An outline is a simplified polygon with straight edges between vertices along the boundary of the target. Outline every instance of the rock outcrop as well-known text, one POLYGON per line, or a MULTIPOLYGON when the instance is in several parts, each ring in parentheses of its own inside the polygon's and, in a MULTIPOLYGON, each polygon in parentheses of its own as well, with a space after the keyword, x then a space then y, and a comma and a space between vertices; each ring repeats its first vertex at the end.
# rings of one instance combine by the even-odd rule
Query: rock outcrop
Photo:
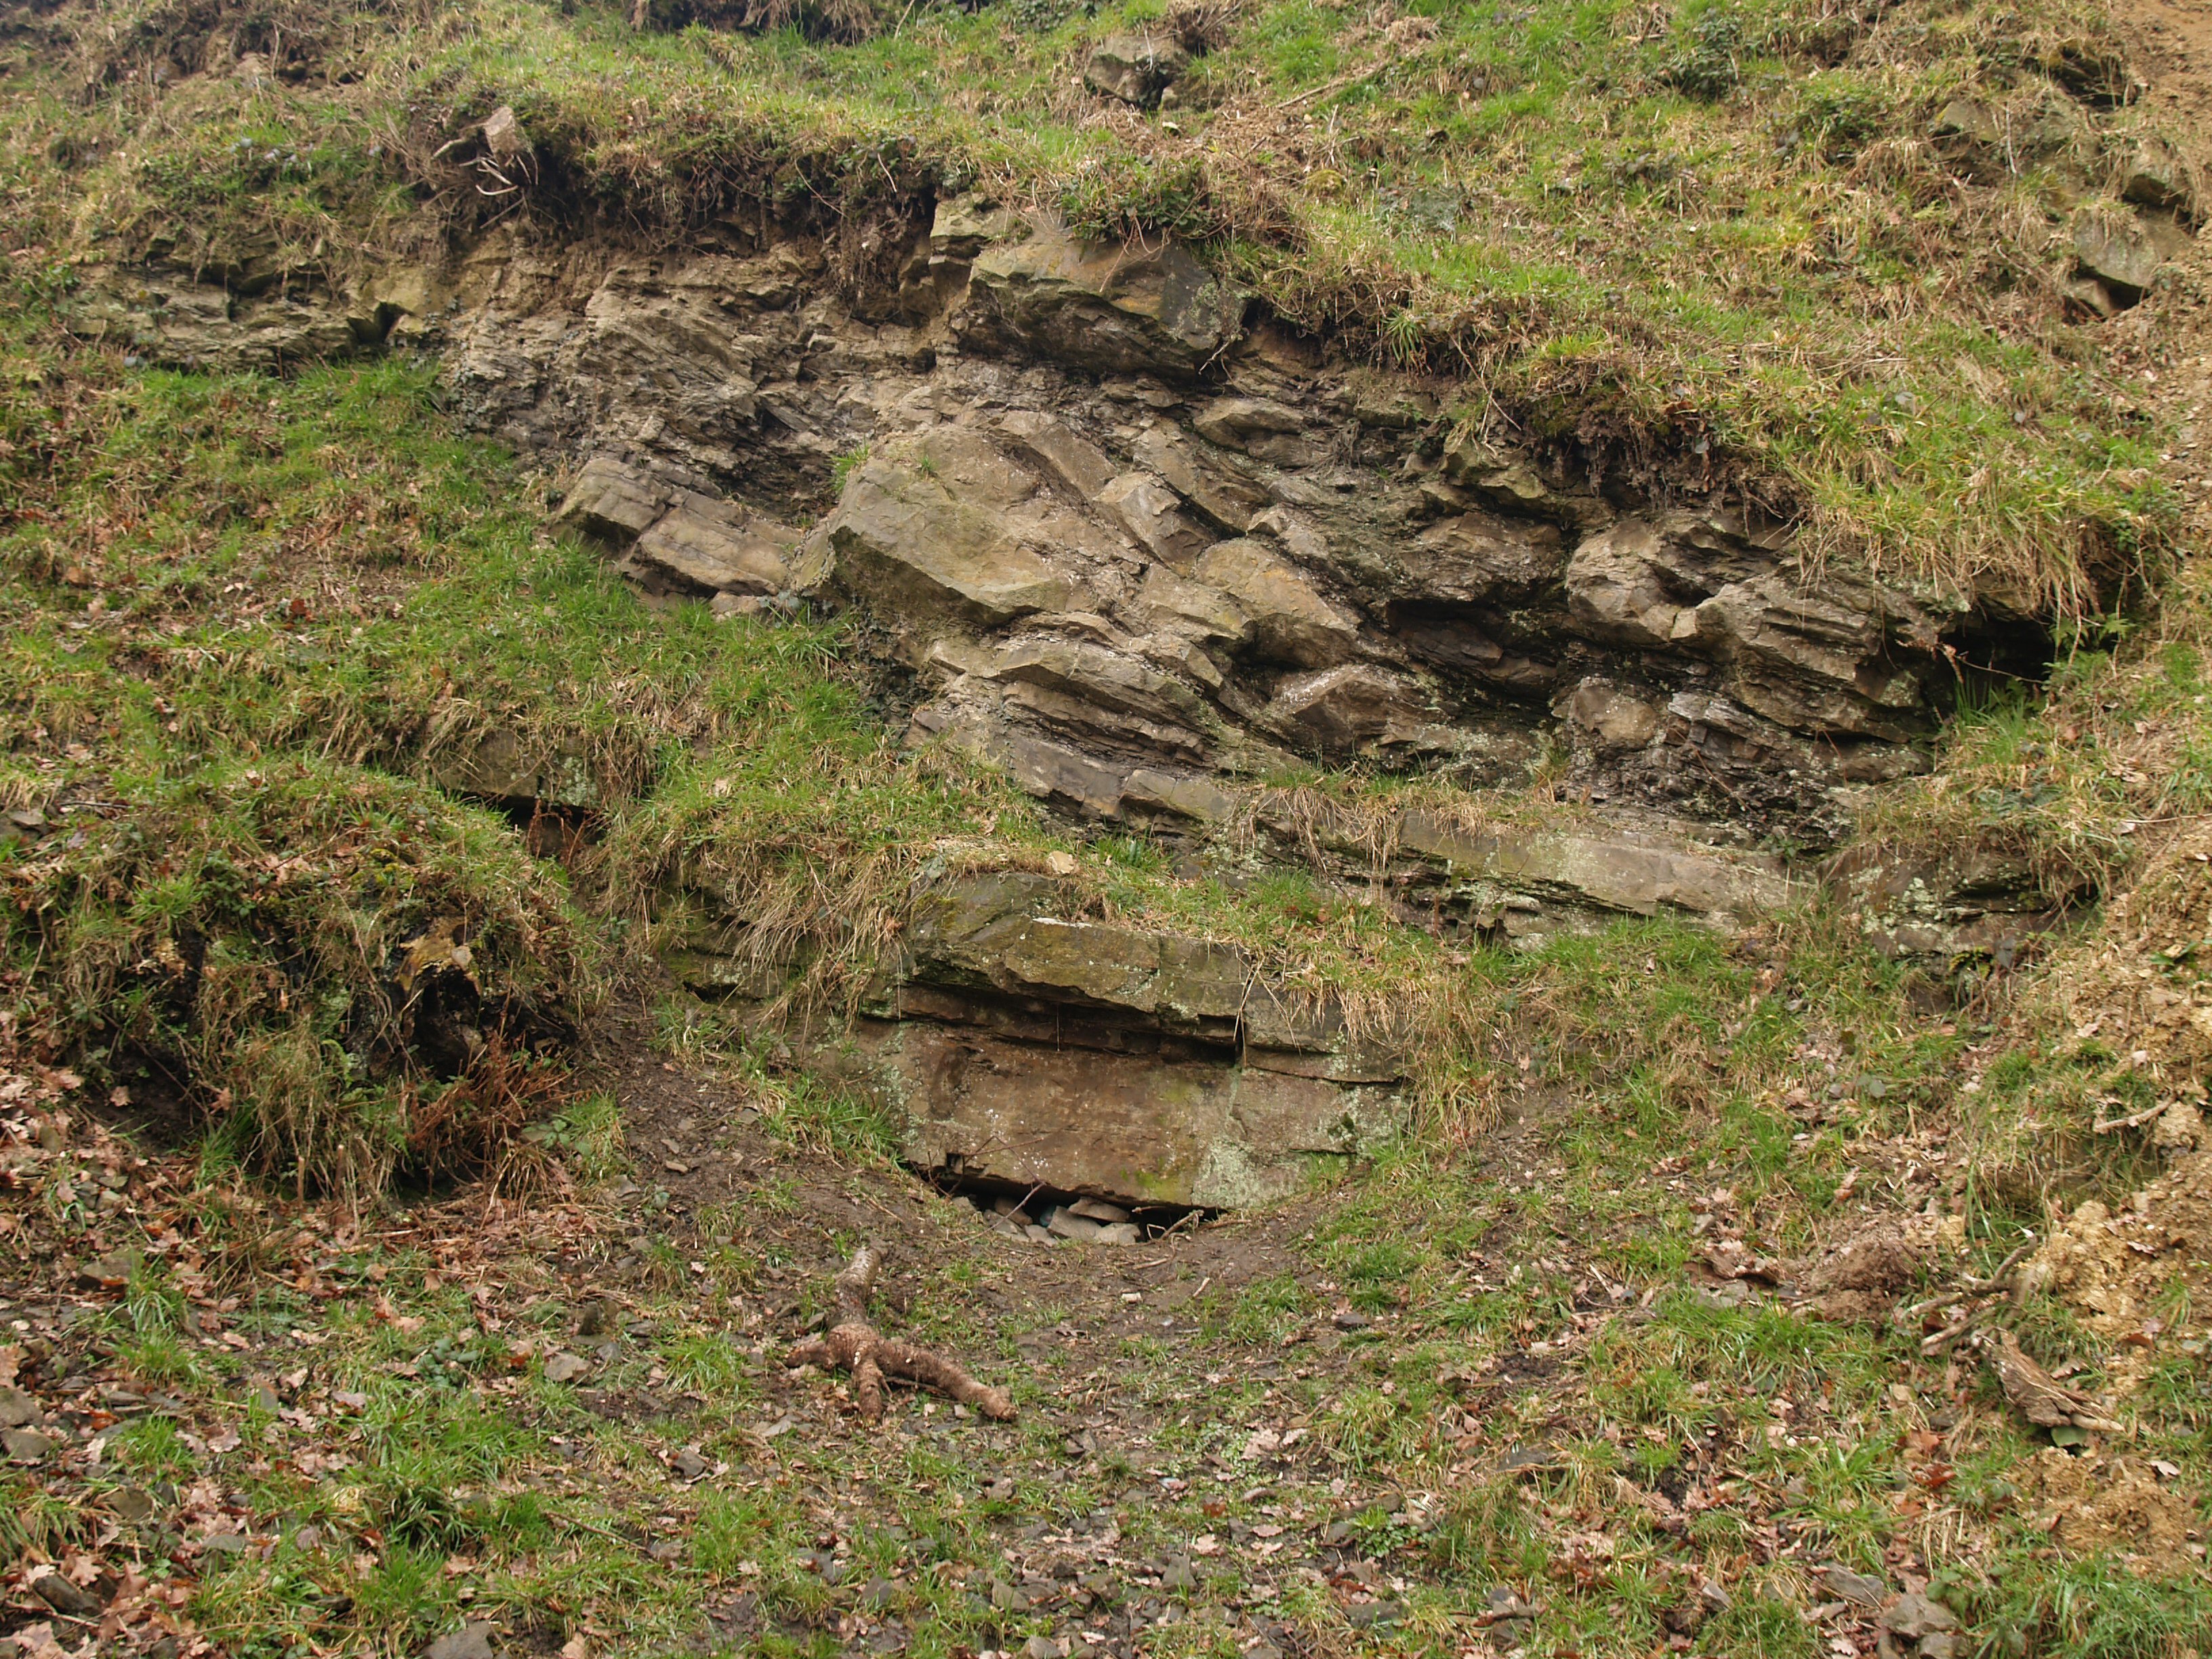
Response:
MULTIPOLYGON (((1415 1059, 1389 1015, 1355 1022, 1334 998, 1288 987, 1240 948, 1132 921, 1098 919, 1072 881, 1018 871, 941 877, 916 895, 855 1018, 807 1051, 807 1063, 886 1102, 905 1123, 908 1160, 951 1179, 1086 1193, 1129 1204, 1230 1206, 1279 1197, 1385 1141, 1402 1128, 1415 1059)), ((1621 917, 1673 914, 1735 927, 1796 901, 1801 893, 1775 862, 1687 844, 1680 836, 1584 823, 1565 829, 1458 822, 1431 811, 1408 811, 1378 827, 1279 799, 1255 808, 1259 830, 1285 848, 1314 845, 1409 920, 1526 946, 1621 917)), ((665 963, 680 984, 737 1009, 772 1009, 797 986, 805 965, 722 906, 708 885, 672 888, 655 925, 665 963)))
POLYGON ((1640 496, 1593 484, 1444 422, 1425 388, 1331 367, 1251 317, 1248 297, 1175 244, 1091 245, 1057 222, 961 197, 943 201, 878 291, 841 294, 827 250, 804 239, 725 224, 684 247, 642 257, 592 241, 549 248, 495 230, 441 267, 405 270, 316 304, 232 272, 228 289, 171 283, 139 309, 112 295, 88 308, 87 326, 137 330, 170 357, 278 362, 345 339, 406 338, 439 349, 464 417, 517 447, 582 465, 562 515, 650 591, 751 615, 807 602, 869 610, 915 682, 915 736, 963 746, 1071 811, 1170 828, 1206 821, 1238 782, 1313 761, 1443 771, 1468 784, 1516 780, 1547 754, 1574 793, 1820 841, 1841 825, 1850 790, 1912 770, 1952 684, 1948 647, 1987 622, 1972 594, 1917 593, 1799 564, 1788 528, 1739 503, 1640 496))
POLYGON ((1054 220, 1015 221, 1006 234, 982 250, 973 261, 959 332, 972 343, 1023 349, 1048 361, 1104 374, 1151 374, 1180 379, 1197 376, 1238 339, 1249 299, 1172 241, 1125 246, 1085 242, 1054 220))
MULTIPOLYGON (((909 1163, 956 1179, 1048 1187, 1142 1205, 1231 1206, 1280 1197, 1397 1133, 1408 1062, 1388 1034, 1352 1031, 1335 1003, 1287 994, 1235 947, 1073 913, 1073 890, 1050 877, 1011 872, 948 878, 921 895, 902 933, 904 949, 886 968, 849 1030, 812 1058, 902 1110, 909 1163)), ((672 962, 689 982, 710 994, 774 995, 779 981, 730 953, 744 935, 706 927, 672 962)))
POLYGON ((596 542, 618 556, 620 568, 649 593, 684 597, 780 594, 788 587, 799 532, 730 501, 670 486, 608 455, 597 455, 578 474, 556 522, 596 542))
MULTIPOLYGON (((1280 1197, 1399 1132, 1413 1062, 1401 1030, 1352 1021, 1335 1000, 1286 987, 1238 947, 1088 913, 1073 883, 1021 871, 941 878, 916 896, 856 1019, 809 1058, 897 1109, 911 1164, 955 1179, 1086 1193, 1131 1204, 1229 1206, 1280 1197)), ((1313 842, 1409 918, 1526 945, 1624 915, 1679 915, 1735 927, 1792 902, 1799 895, 1776 863, 1688 845, 1680 836, 1585 824, 1554 829, 1458 821, 1414 811, 1376 826, 1279 800, 1257 805, 1258 829, 1283 843, 1313 842)), ((743 1006, 773 1006, 802 970, 701 888, 671 892, 658 928, 671 972, 700 995, 743 1006)))
POLYGON ((1911 962, 1944 979, 1972 979, 1990 968, 2008 971, 2021 962, 2039 937, 2060 927, 2094 896, 2085 877, 2054 890, 2051 878, 2033 867, 2016 853, 1968 840, 1940 848, 1900 848, 1871 839, 1852 845, 1834 861, 1827 872, 1829 887, 1875 949, 1892 958, 1911 962))
POLYGON ((1286 854, 1303 844, 1334 856, 1346 879, 1362 878, 1389 897, 1407 921, 1451 926, 1504 943, 1534 945, 1560 933, 1588 932, 1625 916, 1675 915, 1729 930, 1747 926, 1808 898, 1810 890, 1790 877, 1780 859, 1731 851, 1692 840, 1680 823, 1632 824, 1593 817, 1542 825, 1455 818, 1431 810, 1408 809, 1378 823, 1357 823, 1325 808, 1291 811, 1285 802, 1261 802, 1255 823, 1286 854))
POLYGON ((290 287, 258 272, 231 272, 229 284, 177 267, 157 266, 137 270, 100 272, 74 296, 70 314, 76 332, 162 365, 218 371, 282 370, 333 357, 382 340, 393 319, 373 302, 355 307, 313 286, 290 287))
POLYGON ((1085 62, 1083 81, 1091 90, 1139 107, 1152 108, 1188 66, 1189 52, 1170 35, 1123 33, 1109 36, 1093 47, 1085 62))
MULTIPOLYGON (((1331 364, 1255 313, 1249 296, 1174 243, 1098 246, 1058 222, 970 197, 947 199, 862 283, 830 246, 777 226, 724 222, 659 252, 489 232, 441 264, 391 271, 345 294, 278 281, 259 267, 106 275, 80 296, 78 325, 171 362, 263 367, 391 343, 435 351, 465 421, 568 472, 559 527, 594 543, 649 595, 769 619, 806 607, 856 609, 904 678, 913 740, 963 749, 1070 814, 1199 839, 1221 835, 1328 865, 1409 919, 1525 945, 1625 915, 1673 914, 1736 927, 1796 896, 1780 865, 1727 851, 1773 836, 1818 845, 1848 820, 1856 789, 1913 771, 1950 690, 1952 647, 2010 612, 1977 594, 1913 592, 1798 559, 1790 528, 1745 502, 1632 487, 1449 421, 1431 387, 1331 364), (1378 828, 1285 809, 1266 783, 1313 763, 1433 773, 1464 787, 1544 779, 1589 810, 1541 824, 1477 823, 1411 807, 1378 828)), ((1054 892, 1008 879, 933 897, 852 1039, 851 1063, 907 1109, 918 1164, 1132 1201, 1215 1205, 1281 1193, 1395 1123, 1406 1062, 1347 1036, 1340 1010, 1279 1004, 1243 957, 1210 945, 1063 915, 1054 892)), ((703 994, 773 998, 778 987, 726 916, 671 951, 671 965, 703 994)), ((491 744, 441 758, 455 787, 503 799, 574 798, 564 757, 539 761, 491 744)), ((2152 156, 2137 196, 2162 189, 2152 156)))
POLYGON ((2098 284, 2108 302, 2106 309, 2124 308, 2138 303, 2152 285, 2164 258, 2149 233, 2139 223, 2084 213, 2076 218, 2073 238, 2077 279, 2098 284))
POLYGON ((1333 1164, 1370 1149, 1397 1129, 1407 1060, 1384 1041, 1357 1041, 1334 1005, 1286 999, 1236 949, 1117 923, 1063 919, 1055 914, 1056 883, 1015 875, 969 878, 924 899, 877 1021, 863 1021, 854 1041, 881 1087, 905 1107, 910 1162, 958 1176, 1061 1188, 1141 1204, 1237 1206, 1285 1195, 1333 1164))

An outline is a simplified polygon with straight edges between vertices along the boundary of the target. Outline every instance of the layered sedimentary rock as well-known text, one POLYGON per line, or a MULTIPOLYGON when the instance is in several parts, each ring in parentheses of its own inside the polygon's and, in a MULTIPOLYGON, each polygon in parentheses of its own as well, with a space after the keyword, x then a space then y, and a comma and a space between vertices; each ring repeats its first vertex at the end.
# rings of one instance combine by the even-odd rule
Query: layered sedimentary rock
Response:
POLYGON ((1344 1158, 1370 1149, 1395 1130, 1407 1062, 1384 1033, 1355 1036, 1333 1003, 1286 998, 1234 948, 1123 924, 1066 918, 1058 883, 1018 874, 967 878, 924 897, 887 990, 853 1039, 868 1078, 905 1108, 910 1162, 959 1176, 1084 1191, 1136 1203, 1231 1206, 1281 1196, 1344 1158))
MULTIPOLYGON (((891 1104, 904 1118, 908 1162, 952 1178, 1088 1193, 1131 1204, 1224 1206, 1277 1198, 1382 1143, 1400 1126, 1410 1060, 1390 1030, 1351 1030, 1334 1000, 1287 994, 1237 948, 1147 927, 1085 916, 1072 884, 1019 871, 945 878, 918 896, 896 955, 884 963, 857 1017, 808 1050, 810 1064, 891 1104)), ((787 989, 797 964, 760 960, 744 927, 691 896, 690 933, 672 943, 665 959, 701 994, 761 1002, 787 989)))
POLYGON ((826 249, 805 238, 730 224, 649 257, 591 240, 545 246, 495 231, 442 264, 386 272, 347 295, 295 294, 241 273, 226 291, 165 277, 137 296, 95 283, 82 317, 173 356, 276 362, 349 342, 401 339, 439 349, 464 416, 507 441, 578 468, 563 522, 605 544, 648 590, 750 611, 804 602, 867 609, 915 680, 915 735, 963 745, 1072 811, 1169 827, 1204 820, 1235 781, 1314 760, 1443 770, 1470 784, 1516 780, 1547 756, 1576 793, 1820 840, 1840 823, 1836 792, 1907 772, 1951 685, 1946 647, 1994 617, 1972 593, 1923 594, 1797 563, 1789 528, 1744 506, 1581 480, 1449 422, 1430 389, 1336 366, 1252 318, 1247 297, 1176 245, 1091 245, 1058 224, 964 197, 941 202, 878 290, 842 293, 826 249))
MULTIPOLYGON (((724 223, 658 252, 592 240, 533 244, 510 228, 342 293, 268 280, 264 270, 108 272, 84 289, 78 326, 168 361, 273 367, 349 348, 436 350, 462 418, 566 475, 559 526, 597 544, 647 593, 757 617, 849 607, 902 672, 913 740, 964 749, 1071 815, 1196 837, 1217 826, 1333 866, 1410 918, 1527 943, 1621 915, 1674 914, 1738 926, 1796 895, 1779 865, 1723 850, 1779 834, 1801 846, 1833 837, 1859 788, 1911 772, 1951 688, 1953 648, 2021 618, 1998 596, 1911 591, 1798 560, 1790 527, 1747 504, 1491 441, 1441 402, 1449 389, 1349 368, 1255 316, 1248 296, 1173 242, 1103 246, 1050 220, 960 197, 891 239, 864 283, 827 244, 775 224, 724 223), (1409 809, 1382 829, 1285 813, 1262 784, 1312 762, 1436 774, 1463 785, 1544 783, 1589 811, 1542 824, 1501 824, 1409 809)), ((1387 1122, 1405 1064, 1347 1044, 1329 1009, 1280 1013, 1243 962, 1210 946, 1060 916, 1049 895, 1004 887, 934 902, 854 1042, 868 1079, 909 1106, 917 1163, 1140 1200, 1214 1204, 1286 1190, 1316 1159, 1358 1149, 1387 1122)), ((679 974, 705 993, 772 996, 776 988, 724 925, 676 953, 679 974)), ((506 798, 556 790, 552 771, 473 751, 446 761, 456 787, 506 798)))
POLYGON ((1887 957, 1913 963, 1941 976, 1961 975, 1969 981, 1986 966, 2009 970, 2031 950, 2040 936, 2063 926, 2095 896, 2085 876, 2061 878, 2035 868, 2022 857, 1975 838, 1945 848, 1898 848, 1872 837, 1846 848, 1826 872, 1830 887, 1869 944, 1887 957))
POLYGON ((1741 928, 1810 897, 1811 887, 1790 874, 1782 859, 1720 848, 1692 838, 1679 823, 1632 823, 1564 814, 1542 824, 1457 817, 1417 808, 1357 822, 1325 806, 1262 799, 1253 811, 1255 825, 1285 851, 1318 849, 1395 906, 1403 918, 1529 945, 1565 933, 1586 933, 1625 917, 1674 916, 1726 929, 1741 928))
POLYGON ((683 591, 766 592, 780 561, 795 596, 869 609, 919 683, 915 732, 966 746, 1070 810, 1156 824, 1205 817, 1225 781, 1311 760, 1445 768, 1472 783, 1517 778, 1543 748, 1565 749, 1580 789, 1808 834, 1831 828, 1833 790, 1910 771, 1948 684, 1944 639, 1976 622, 1967 595, 1940 599, 1797 568, 1786 527, 1716 503, 1636 500, 1573 485, 1438 420, 1425 392, 1316 364, 1246 319, 1244 298, 1176 248, 1086 246, 1063 229, 959 200, 945 204, 902 270, 892 323, 864 324, 825 294, 818 256, 795 244, 623 263, 486 246, 460 265, 449 363, 472 418, 517 443, 584 457, 570 522, 605 521, 592 501, 614 475, 666 501, 741 497, 766 559, 722 581, 710 559, 658 556, 642 526, 603 535, 644 579, 683 591), (835 456, 842 485, 823 508, 821 476, 835 456))
MULTIPOLYGON (((944 877, 919 895, 856 1018, 809 1049, 809 1063, 891 1104, 905 1122, 908 1161, 955 1180, 1083 1192, 1137 1205, 1238 1206, 1279 1197, 1377 1147, 1401 1125, 1414 1066, 1401 1007, 1352 1018, 1334 998, 1288 987, 1237 946, 1086 913, 1074 884, 1022 871, 944 877)), ((1279 800, 1256 809, 1263 831, 1321 841, 1409 916, 1528 943, 1624 915, 1673 914, 1735 927, 1800 896, 1778 864, 1596 824, 1541 828, 1456 821, 1432 812, 1410 811, 1381 827, 1297 812, 1279 800)), ((767 944, 703 887, 674 894, 659 925, 665 962, 682 983, 708 998, 769 1006, 795 985, 802 963, 762 954, 767 944)))

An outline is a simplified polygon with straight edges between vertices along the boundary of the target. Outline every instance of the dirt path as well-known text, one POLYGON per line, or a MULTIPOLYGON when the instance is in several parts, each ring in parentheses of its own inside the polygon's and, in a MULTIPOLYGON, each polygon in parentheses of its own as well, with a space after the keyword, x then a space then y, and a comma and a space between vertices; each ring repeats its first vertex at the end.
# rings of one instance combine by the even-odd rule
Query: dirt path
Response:
POLYGON ((645 1200, 679 1232, 709 1237, 738 1210, 773 1218, 753 1222, 758 1232, 818 1277, 823 1290, 856 1240, 873 1236, 891 1250, 884 1290, 895 1301, 954 1261, 972 1261, 989 1270, 976 1293, 979 1316, 1066 1325, 1082 1352, 1177 1328, 1171 1314, 1206 1289, 1231 1294, 1255 1280, 1307 1271, 1294 1240, 1311 1227, 1322 1200, 1288 1205, 1251 1218, 1213 1219, 1135 1245, 1067 1248, 1008 1238, 991 1229, 974 1205, 901 1170, 850 1164, 771 1133, 761 1119, 761 1103, 719 1073, 669 1061, 635 1038, 617 1043, 592 1083, 611 1089, 622 1106, 627 1145, 635 1170, 634 1197, 645 1200))
POLYGON ((2206 143, 2212 141, 2202 122, 2206 111, 2212 108, 2212 6, 2204 0, 2115 0, 2112 11, 2134 51, 2137 70, 2150 82, 2149 102, 2161 115, 2171 117, 2175 137, 2202 160, 2206 143))

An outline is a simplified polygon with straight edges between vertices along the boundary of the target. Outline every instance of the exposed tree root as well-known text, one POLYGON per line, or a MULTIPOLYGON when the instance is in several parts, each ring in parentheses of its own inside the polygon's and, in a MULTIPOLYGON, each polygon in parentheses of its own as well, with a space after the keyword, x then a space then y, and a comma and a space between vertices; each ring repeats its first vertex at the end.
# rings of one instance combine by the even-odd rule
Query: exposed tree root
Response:
POLYGON ((1012 1420, 1017 1412, 1008 1391, 980 1383, 961 1366, 927 1350, 883 1337, 867 1320, 867 1305, 883 1256, 879 1247, 872 1243, 864 1244, 835 1279, 838 1321, 823 1337, 804 1340, 791 1350, 789 1362, 848 1370, 852 1376, 855 1403, 862 1417, 872 1421, 883 1416, 884 1378, 896 1376, 935 1390, 998 1420, 1012 1420))

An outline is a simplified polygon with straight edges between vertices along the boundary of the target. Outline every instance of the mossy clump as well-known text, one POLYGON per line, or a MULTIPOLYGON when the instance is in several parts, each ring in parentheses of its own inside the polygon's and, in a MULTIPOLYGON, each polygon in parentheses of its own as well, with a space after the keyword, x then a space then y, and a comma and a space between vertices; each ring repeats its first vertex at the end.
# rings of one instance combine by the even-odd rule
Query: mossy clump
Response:
POLYGON ((556 1057, 584 1012, 587 937, 572 921, 562 882, 499 818, 407 780, 300 758, 140 782, 112 816, 86 810, 1 855, 9 957, 36 969, 44 997, 34 1012, 51 1036, 119 1090, 170 1100, 206 1121, 241 1158, 304 1189, 374 1194, 399 1171, 429 1177, 480 1166, 557 1088, 556 1057))

